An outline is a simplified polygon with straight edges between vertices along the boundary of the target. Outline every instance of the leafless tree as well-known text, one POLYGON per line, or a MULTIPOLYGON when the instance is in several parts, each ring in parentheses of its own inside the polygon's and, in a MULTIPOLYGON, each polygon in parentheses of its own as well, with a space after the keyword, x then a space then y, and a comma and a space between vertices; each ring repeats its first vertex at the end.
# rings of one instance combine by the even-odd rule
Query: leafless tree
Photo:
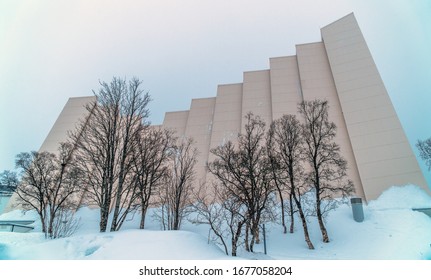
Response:
MULTIPOLYGON (((273 122, 268 132, 268 142, 270 158, 277 163, 276 170, 278 167, 278 171, 275 175, 275 181, 280 183, 278 184, 288 186, 290 202, 293 200, 302 222, 304 237, 309 249, 315 249, 309 237, 307 221, 302 204, 301 195, 306 191, 304 187, 304 168, 303 164, 304 146, 304 140, 301 131, 301 126, 295 115, 285 115, 273 122)), ((289 208, 293 208, 292 202, 289 208)), ((292 209, 290 212, 293 213, 292 209)))
POLYGON ((135 148, 134 159, 134 169, 133 171, 136 177, 136 184, 138 188, 137 192, 141 213, 140 229, 144 229, 145 225, 145 216, 150 203, 150 199, 156 191, 156 188, 166 181, 169 170, 169 162, 171 158, 173 150, 172 148, 176 140, 172 131, 159 128, 149 128, 142 133, 135 148))
POLYGON ((236 198, 231 196, 229 190, 219 185, 215 184, 213 186, 213 191, 209 195, 205 190, 201 189, 195 196, 192 210, 196 213, 196 217, 190 221, 196 224, 205 224, 209 225, 211 230, 215 235, 215 241, 221 244, 225 251, 226 255, 229 255, 228 244, 229 237, 230 239, 231 256, 237 256, 237 251, 239 246, 240 238, 242 235, 244 226, 247 221, 247 210, 243 203, 236 198))
POLYGON ((223 208, 217 203, 219 202, 214 194, 209 195, 201 190, 196 192, 193 198, 192 209, 196 216, 190 219, 191 222, 195 224, 205 224, 209 226, 211 231, 215 234, 217 240, 214 240, 222 245, 226 254, 229 255, 225 231, 223 220, 224 215, 223 208))
POLYGON ((159 189, 159 195, 161 207, 161 214, 160 216, 164 229, 173 230, 179 230, 181 226, 181 223, 186 214, 187 207, 191 204, 190 197, 193 185, 195 175, 194 171, 194 167, 197 161, 197 150, 194 146, 193 140, 189 138, 186 138, 177 140, 180 142, 172 147, 169 170, 164 183, 159 189))
POLYGON ((263 213, 267 210, 266 207, 269 200, 274 189, 272 181, 271 166, 269 162, 265 145, 265 123, 258 117, 249 112, 245 118, 245 132, 239 135, 237 147, 230 141, 224 145, 216 148, 210 151, 216 156, 216 159, 208 165, 209 172, 212 173, 235 201, 240 201, 247 208, 247 220, 245 234, 245 244, 246 250, 253 252, 254 242, 259 243, 259 226, 263 213), (250 231, 252 235, 251 240, 247 237, 250 231))
POLYGON ((130 210, 136 197, 136 185, 135 177, 133 173, 133 154, 134 148, 138 143, 140 137, 144 130, 148 125, 147 119, 149 115, 149 111, 147 106, 150 101, 150 97, 148 93, 144 93, 141 87, 142 82, 135 77, 128 83, 128 89, 124 91, 121 103, 121 119, 120 132, 121 142, 119 154, 119 164, 118 183, 116 188, 115 207, 111 227, 111 231, 115 231, 119 230, 123 222, 130 210))
POLYGON ((431 170, 431 138, 429 138, 427 139, 422 141, 420 140, 416 143, 416 147, 417 147, 420 153, 420 157, 426 162, 426 166, 427 165, 429 170, 431 170))
POLYGON ((128 213, 131 209, 136 198, 136 179, 133 173, 133 155, 138 137, 147 126, 148 111, 147 106, 150 100, 148 93, 144 93, 141 87, 142 82, 135 77, 127 83, 124 79, 114 77, 110 84, 104 82, 100 83, 101 87, 97 93, 93 91, 96 97, 96 101, 86 106, 89 117, 81 122, 75 132, 71 134, 71 142, 76 145, 76 154, 80 161, 80 168, 86 176, 86 197, 87 201, 100 207, 100 231, 103 232, 107 230, 108 216, 112 204, 114 209, 111 231, 115 231, 119 229, 128 213))
POLYGON ((276 145, 274 133, 275 134, 274 123, 272 123, 268 132, 267 139, 267 144, 266 144, 269 162, 271 166, 271 170, 273 182, 278 194, 279 199, 281 208, 281 222, 283 229, 283 233, 286 234, 287 230, 285 214, 287 211, 289 214, 291 223, 290 228, 290 233, 293 233, 294 229, 294 211, 292 193, 289 194, 289 207, 286 209, 284 199, 284 194, 286 191, 286 178, 280 163, 279 152, 274 145, 276 145))
POLYGON ((247 223, 249 218, 247 208, 239 201, 235 198, 229 196, 229 192, 225 190, 222 190, 220 195, 221 201, 221 206, 223 210, 223 218, 228 227, 231 239, 231 256, 237 256, 238 247, 240 238, 242 235, 244 225, 247 223))
POLYGON ((22 178, 20 183, 15 190, 23 207, 27 209, 34 209, 38 214, 40 218, 42 226, 42 230, 47 238, 55 238, 54 231, 54 222, 61 209, 67 208, 73 210, 77 207, 75 194, 80 192, 81 179, 82 177, 80 171, 75 166, 73 162, 72 151, 72 146, 63 142, 60 146, 58 156, 52 153, 44 152, 21 153, 16 156, 16 166, 22 171, 22 178))
POLYGON ((336 196, 345 197, 353 192, 353 182, 347 178, 347 162, 340 154, 340 147, 333 141, 336 134, 336 125, 328 120, 328 101, 315 100, 313 101, 304 101, 299 106, 299 111, 304 119, 304 123, 302 127, 302 132, 305 143, 305 157, 311 169, 307 176, 309 183, 315 190, 316 214, 324 243, 329 242, 329 237, 323 219, 325 212, 331 210, 335 205, 334 199, 336 196))
POLYGON ((19 180, 17 176, 16 172, 8 170, 4 170, 4 171, 0 173, 0 193, 4 192, 7 193, 12 193, 16 188, 19 183, 19 180))
POLYGON ((76 212, 72 209, 68 207, 60 207, 56 216, 53 223, 53 228, 52 232, 53 238, 59 238, 68 237, 74 234, 79 228, 81 219, 75 217, 76 212))
POLYGON ((124 84, 121 80, 114 79, 110 85, 106 83, 101 83, 102 87, 98 93, 93 91, 97 99, 96 101, 91 103, 86 106, 89 115, 87 119, 82 120, 75 132, 71 134, 71 142, 76 144, 76 148, 75 155, 79 158, 78 165, 85 175, 85 185, 86 189, 85 198, 85 202, 90 204, 99 206, 100 210, 100 231, 105 233, 107 226, 109 212, 113 196, 114 188, 114 184, 118 178, 118 153, 120 142, 119 128, 120 124, 120 108, 121 92, 124 91, 124 84))

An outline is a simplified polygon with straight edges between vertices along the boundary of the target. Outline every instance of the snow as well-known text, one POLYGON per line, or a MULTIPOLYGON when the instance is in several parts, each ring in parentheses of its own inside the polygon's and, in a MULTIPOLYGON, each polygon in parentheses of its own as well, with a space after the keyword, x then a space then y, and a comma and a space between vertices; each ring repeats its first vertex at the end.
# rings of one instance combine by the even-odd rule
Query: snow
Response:
MULTIPOLYGON (((343 205, 329 214, 326 222, 331 243, 322 243, 318 225, 313 216, 309 218, 310 236, 316 250, 309 250, 304 241, 300 220, 296 217, 295 234, 283 234, 281 226, 276 223, 267 224, 267 255, 263 255, 263 243, 256 246, 256 253, 249 253, 239 250, 239 259, 294 259, 299 260, 314 259, 335 260, 342 259, 365 260, 386 260, 399 259, 404 260, 431 259, 431 217, 411 209, 431 207, 431 197, 420 188, 415 186, 405 186, 403 187, 392 187, 386 191, 376 200, 364 205, 364 222, 358 223, 353 220, 350 205, 343 205)), ((152 219, 151 210, 147 218, 147 230, 138 230, 139 213, 129 219, 119 232, 98 233, 98 216, 100 212, 96 209, 82 208, 76 213, 81 219, 81 225, 76 233, 71 237, 47 241, 40 232, 40 225, 35 222, 35 231, 28 233, 18 233, 0 232, 0 259, 13 259, 17 260, 36 259, 64 260, 89 259, 103 260, 108 259, 120 260, 124 259, 137 260, 190 259, 219 260, 234 259, 225 255, 223 250, 212 242, 208 242, 208 227, 204 225, 195 225, 185 220, 181 231, 161 231, 159 223, 152 219)), ((16 210, 0 216, 0 220, 9 219, 37 219, 37 215, 30 211, 24 212, 16 210)))
POLYGON ((0 213, 2 213, 4 208, 5 208, 10 197, 8 196, 4 196, 0 195, 0 213))

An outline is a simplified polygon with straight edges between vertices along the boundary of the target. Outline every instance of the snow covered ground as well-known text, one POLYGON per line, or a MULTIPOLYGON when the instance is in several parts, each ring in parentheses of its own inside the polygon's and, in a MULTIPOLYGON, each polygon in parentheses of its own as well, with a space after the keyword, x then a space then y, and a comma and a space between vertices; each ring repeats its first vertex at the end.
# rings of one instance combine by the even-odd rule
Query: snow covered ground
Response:
POLYGON ((4 208, 5 208, 7 203, 9 199, 9 196, 4 196, 0 195, 0 213, 2 213, 4 208))
MULTIPOLYGON (((281 226, 275 223, 267 225, 267 255, 263 255, 263 245, 259 244, 256 248, 257 253, 252 254, 240 251, 239 258, 248 259, 294 259, 298 260, 317 259, 335 260, 342 259, 367 260, 418 259, 431 259, 431 218, 422 213, 410 210, 414 208, 431 207, 431 197, 418 187, 408 186, 404 187, 392 187, 377 199, 364 206, 365 220, 360 224, 353 220, 350 205, 344 205, 329 214, 327 226, 331 242, 327 244, 321 242, 320 232, 314 218, 310 218, 310 234, 316 250, 308 250, 303 239, 302 228, 297 218, 295 234, 283 234, 281 226)), ((71 237, 53 240, 45 240, 36 223, 35 231, 28 233, 18 233, 0 232, 0 259, 11 259, 20 260, 43 259, 53 260, 96 259, 101 260, 108 259, 119 260, 123 259, 148 260, 179 259, 195 259, 214 260, 231 259, 216 245, 208 241, 208 227, 201 225, 197 226, 185 221, 181 231, 160 231, 160 224, 148 215, 147 222, 148 230, 138 230, 138 215, 126 222, 121 231, 113 233, 98 233, 98 209, 83 208, 77 213, 81 218, 81 225, 78 231, 71 237)), ((0 219, 33 219, 37 220, 37 216, 30 212, 15 211, 0 215, 0 219)))

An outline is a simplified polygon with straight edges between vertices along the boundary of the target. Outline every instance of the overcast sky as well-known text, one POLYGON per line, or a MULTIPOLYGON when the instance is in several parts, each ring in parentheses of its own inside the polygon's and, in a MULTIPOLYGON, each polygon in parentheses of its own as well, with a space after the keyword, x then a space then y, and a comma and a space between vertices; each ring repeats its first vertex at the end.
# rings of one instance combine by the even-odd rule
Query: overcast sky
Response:
MULTIPOLYGON (((242 82, 242 71, 268 69, 270 57, 295 55, 295 44, 320 41, 320 28, 350 13, 354 12, 412 147, 417 140, 431 137, 431 2, 426 0, 403 1, 399 0, 332 0, 328 1, 294 0, 221 0, 217 1, 201 0, 170 1, 166 0, 76 1, 32 1, 0 0, 0 172, 6 169, 14 169, 15 154, 24 151, 38 150, 69 97, 87 96, 99 88, 98 80, 109 81, 115 76, 130 78, 136 76, 144 81, 144 88, 150 92, 153 100, 150 106, 152 124, 161 124, 165 111, 188 110, 192 98, 216 96, 217 84, 242 82)), ((421 161, 423 170, 429 182, 431 177, 421 161)))

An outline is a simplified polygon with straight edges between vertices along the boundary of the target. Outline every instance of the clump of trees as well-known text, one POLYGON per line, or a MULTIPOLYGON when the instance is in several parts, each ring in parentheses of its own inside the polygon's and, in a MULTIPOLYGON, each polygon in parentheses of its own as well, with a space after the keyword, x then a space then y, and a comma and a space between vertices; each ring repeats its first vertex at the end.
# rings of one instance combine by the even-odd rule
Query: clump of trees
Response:
POLYGON ((130 213, 140 210, 141 214, 140 229, 145 228, 145 217, 149 206, 152 201, 156 201, 157 193, 162 212, 161 221, 165 229, 179 230, 186 208, 189 202, 189 195, 194 175, 193 169, 196 162, 197 151, 193 147, 192 139, 179 139, 169 130, 149 126, 148 118, 149 114, 148 105, 151 100, 149 94, 141 89, 142 81, 136 78, 127 81, 119 78, 114 78, 109 84, 102 81, 100 90, 94 93, 96 97, 96 102, 87 105, 88 118, 82 121, 75 132, 71 134, 71 142, 75 143, 76 147, 74 152, 79 159, 77 166, 84 175, 83 186, 85 190, 84 202, 100 207, 100 221, 99 228, 101 232, 105 232, 108 227, 109 216, 112 212, 110 231, 118 231, 130 213))
POLYGON ((417 144, 416 142, 416 147, 417 147, 420 153, 420 157, 426 162, 426 166, 427 165, 429 170, 431 170, 431 138, 429 138, 425 140, 418 140, 417 144))
MULTIPOLYGON (((253 252, 254 244, 260 242, 259 233, 259 226, 263 221, 265 212, 273 191, 273 185, 271 179, 272 174, 268 161, 267 152, 264 141, 265 137, 265 124, 260 117, 254 115, 250 113, 245 116, 245 129, 244 133, 240 134, 236 146, 231 141, 210 151, 217 157, 214 161, 208 164, 208 170, 217 180, 215 184, 217 200, 221 202, 221 206, 223 210, 222 216, 227 216, 228 225, 231 230, 232 238, 232 254, 235 256, 238 240, 244 226, 245 243, 245 250, 253 252)), ((207 207, 203 205, 197 207, 200 209, 207 207)))
POLYGON ((197 150, 193 144, 193 140, 185 138, 177 141, 177 144, 173 145, 170 150, 170 155, 165 178, 158 190, 160 211, 158 217, 162 224, 164 230, 179 230, 181 226, 182 221, 188 213, 188 207, 191 202, 191 196, 193 189, 194 175, 195 177, 194 167, 197 161, 197 150))
POLYGON ((322 235, 323 242, 330 242, 324 221, 325 214, 337 206, 333 198, 349 196, 353 191, 353 184, 347 177, 347 162, 341 157, 339 147, 334 141, 336 130, 335 124, 328 120, 328 101, 315 100, 301 102, 298 107, 302 122, 295 115, 285 115, 271 123, 268 129, 260 117, 249 113, 245 116, 244 132, 239 135, 235 143, 230 141, 210 151, 216 157, 208 166, 208 170, 213 176, 213 193, 208 195, 206 191, 196 196, 194 208, 198 215, 191 221, 209 225, 216 238, 223 246, 228 255, 228 241, 230 237, 231 255, 236 256, 239 244, 244 244, 245 250, 253 252, 254 243, 259 243, 259 227, 265 220, 274 216, 272 212, 275 195, 278 196, 282 210, 281 223, 286 234, 287 230, 284 213, 284 199, 289 198, 290 233, 294 231, 294 213, 297 212, 301 220, 305 240, 309 249, 314 249, 308 231, 307 217, 310 207, 317 218, 322 235), (314 202, 303 197, 309 193, 314 193, 314 202))
MULTIPOLYGON (((150 96, 141 89, 142 82, 136 78, 129 80, 115 78, 109 83, 101 82, 99 91, 94 93, 97 100, 87 106, 88 117, 80 122, 75 131, 70 134, 70 142, 61 144, 58 155, 45 152, 20 153, 15 164, 21 171, 21 180, 18 184, 11 174, 2 173, 2 184, 8 180, 8 185, 16 185, 16 192, 22 204, 38 213, 42 222, 42 230, 51 238, 65 236, 78 225, 71 219, 73 212, 81 203, 97 206, 100 210, 99 230, 119 231, 129 214, 140 211, 140 229, 145 228, 146 213, 151 204, 159 206, 159 211, 156 215, 165 230, 178 230, 190 210, 195 212, 193 222, 208 224, 227 255, 229 246, 233 256, 237 255, 238 247, 243 246, 246 251, 254 252, 254 245, 260 243, 260 225, 275 218, 274 205, 280 203, 283 232, 287 234, 286 211, 290 220, 289 232, 293 233, 295 228, 295 214, 298 214, 308 249, 315 249, 307 230, 310 208, 318 220, 323 242, 330 242, 324 219, 326 213, 336 207, 334 197, 344 197, 353 193, 353 184, 347 177, 347 163, 340 154, 340 148, 334 141, 336 130, 335 124, 328 119, 328 102, 323 100, 305 101, 298 105, 299 116, 285 115, 267 126, 261 118, 250 113, 245 115, 243 132, 237 138, 211 150, 214 160, 207 165, 212 181, 198 191, 193 188, 195 177, 194 169, 198 152, 192 140, 185 137, 178 138, 173 131, 150 126, 148 121, 150 96), (313 201, 308 198, 313 194, 313 201)), ((418 146, 425 154, 430 145, 419 141, 418 146)))
POLYGON ((72 153, 73 147, 67 143, 61 143, 59 150, 58 155, 47 152, 26 152, 18 154, 16 158, 16 166, 20 171, 21 179, 15 191, 19 198, 18 202, 23 209, 28 209, 35 210, 39 216, 41 221, 42 231, 47 238, 56 238, 66 236, 72 233, 78 224, 71 213, 76 210, 77 204, 77 196, 81 191, 82 174, 76 166, 72 153))
POLYGON ((159 192, 159 188, 165 183, 169 173, 168 163, 174 154, 173 148, 177 139, 172 131, 159 128, 152 128, 147 131, 138 142, 135 148, 133 163, 137 186, 137 198, 140 208, 141 214, 140 225, 140 229, 144 229, 147 210, 151 203, 155 193, 159 192))
POLYGON ((141 89, 142 82, 137 77, 128 81, 120 78, 114 78, 110 83, 102 82, 99 91, 95 92, 96 100, 86 106, 88 117, 80 121, 75 131, 70 133, 68 143, 62 143, 57 154, 42 152, 21 153, 17 156, 16 165, 21 171, 21 180, 18 182, 11 172, 3 172, 1 176, 2 184, 15 187, 22 208, 36 210, 42 222, 42 231, 52 238, 69 235, 79 225, 73 218, 74 211, 82 204, 97 206, 100 210, 99 228, 101 232, 119 230, 129 214, 141 211, 140 229, 144 228, 147 209, 152 202, 161 207, 165 213, 162 221, 166 229, 178 230, 186 213, 185 209, 189 204, 197 153, 192 140, 185 138, 178 139, 172 131, 156 127, 150 127, 148 123, 150 95, 141 89))
POLYGON ((207 224, 210 228, 210 232, 214 233, 212 240, 213 241, 222 245, 227 256, 229 253, 229 246, 231 247, 231 256, 237 256, 238 249, 241 243, 245 226, 248 220, 247 215, 248 215, 246 206, 236 197, 231 196, 230 190, 224 187, 223 184, 214 182, 211 189, 204 185, 203 184, 194 197, 194 202, 192 206, 192 211, 195 213, 194 217, 190 219, 191 222, 197 224, 207 224))
POLYGON ((118 230, 133 207, 136 196, 136 177, 133 171, 133 163, 135 148, 148 124, 147 120, 149 113, 147 106, 150 101, 150 96, 141 89, 141 81, 135 77, 127 83, 124 79, 114 78, 111 83, 101 82, 101 87, 98 92, 94 92, 97 100, 87 105, 88 118, 80 123, 77 130, 71 134, 71 142, 76 144, 75 153, 79 158, 78 167, 84 175, 84 185, 86 189, 86 200, 100 208, 100 231, 105 232, 108 226, 108 219, 111 207, 113 204, 114 210, 110 231, 118 230))
POLYGON ((277 188, 282 207, 281 211, 283 220, 284 230, 286 234, 286 228, 284 224, 284 211, 282 190, 287 191, 289 198, 291 224, 290 229, 291 234, 294 230, 294 208, 296 209, 301 220, 305 239, 309 249, 315 249, 309 236, 305 209, 301 197, 308 190, 308 186, 305 174, 304 166, 305 156, 305 144, 302 127, 299 121, 295 115, 285 115, 272 123, 268 132, 268 149, 273 171, 273 181, 277 188))
POLYGON ((315 100, 313 101, 305 101, 300 104, 299 109, 300 114, 304 117, 304 122, 302 126, 302 134, 305 144, 304 158, 311 170, 306 175, 306 179, 309 185, 314 189, 315 195, 315 209, 323 241, 328 244, 329 238, 324 222, 323 218, 326 213, 336 207, 336 202, 333 198, 338 196, 345 197, 353 193, 353 182, 347 178, 347 161, 341 156, 339 145, 334 142, 336 134, 336 125, 328 120, 328 101, 315 100))
POLYGON ((19 182, 18 176, 17 176, 16 172, 8 170, 4 170, 4 171, 0 173, 0 193, 2 193, 9 194, 14 192, 19 182))

